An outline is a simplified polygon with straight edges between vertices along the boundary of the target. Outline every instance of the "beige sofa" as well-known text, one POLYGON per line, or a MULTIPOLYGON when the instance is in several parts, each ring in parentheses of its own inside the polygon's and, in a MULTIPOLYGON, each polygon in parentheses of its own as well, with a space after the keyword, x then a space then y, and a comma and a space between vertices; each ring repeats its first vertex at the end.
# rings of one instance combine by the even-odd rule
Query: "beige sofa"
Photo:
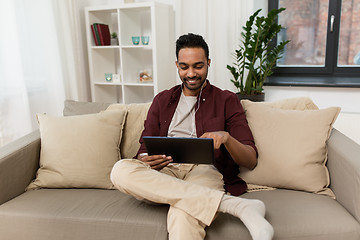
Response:
MULTIPOLYGON (((0 240, 20 240, 97 239, 105 240, 124 239, 152 239, 156 240, 167 239, 166 216, 168 207, 164 205, 155 205, 139 201, 116 190, 81 188, 62 188, 52 189, 44 188, 37 190, 25 191, 25 189, 36 176, 39 165, 41 143, 39 131, 36 131, 0 149, 0 240)), ((336 199, 323 195, 301 191, 282 189, 248 192, 242 197, 262 200, 266 206, 266 219, 273 225, 275 232, 274 239, 360 240, 360 146, 355 143, 338 131, 333 130, 327 143, 328 153, 328 167, 331 181, 330 188, 336 195, 336 199)), ((240 220, 226 214, 219 214, 207 231, 206 239, 251 239, 250 234, 240 220)), ((81 103, 66 101, 64 115, 84 114, 98 112, 107 108, 109 104, 81 103)), ((137 146, 138 139, 133 139, 133 145, 137 146)))

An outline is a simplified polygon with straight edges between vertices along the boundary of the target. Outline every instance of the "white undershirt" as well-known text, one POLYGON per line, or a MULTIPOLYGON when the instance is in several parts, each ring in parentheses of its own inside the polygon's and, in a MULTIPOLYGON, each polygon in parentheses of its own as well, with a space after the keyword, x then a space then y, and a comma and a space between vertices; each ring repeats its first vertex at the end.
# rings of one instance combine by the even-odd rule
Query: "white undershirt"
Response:
POLYGON ((197 96, 186 96, 182 93, 180 97, 179 102, 176 109, 170 124, 168 132, 168 137, 197 137, 196 131, 195 120, 195 108, 197 100, 197 96))

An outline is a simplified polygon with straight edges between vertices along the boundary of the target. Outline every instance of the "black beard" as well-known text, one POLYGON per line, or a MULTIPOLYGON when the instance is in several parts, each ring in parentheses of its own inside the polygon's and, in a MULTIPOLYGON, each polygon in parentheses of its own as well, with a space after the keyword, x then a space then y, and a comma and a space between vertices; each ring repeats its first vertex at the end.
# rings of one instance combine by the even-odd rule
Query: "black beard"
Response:
POLYGON ((182 81, 185 87, 189 89, 190 90, 197 90, 201 88, 204 84, 206 80, 206 79, 203 80, 201 85, 195 88, 189 86, 187 83, 188 80, 200 80, 200 81, 202 80, 201 77, 196 77, 194 78, 183 78, 182 81))

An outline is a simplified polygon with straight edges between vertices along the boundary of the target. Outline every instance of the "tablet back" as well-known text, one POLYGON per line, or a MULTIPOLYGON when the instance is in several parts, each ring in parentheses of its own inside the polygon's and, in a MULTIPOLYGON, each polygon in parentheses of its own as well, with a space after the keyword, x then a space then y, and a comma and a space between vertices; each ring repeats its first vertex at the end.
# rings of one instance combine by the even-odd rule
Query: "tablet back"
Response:
POLYGON ((160 137, 144 136, 143 139, 147 149, 149 155, 156 155, 163 154, 167 156, 171 156, 174 163, 180 163, 203 164, 214 164, 214 152, 213 139, 209 138, 188 138, 166 137, 160 137))

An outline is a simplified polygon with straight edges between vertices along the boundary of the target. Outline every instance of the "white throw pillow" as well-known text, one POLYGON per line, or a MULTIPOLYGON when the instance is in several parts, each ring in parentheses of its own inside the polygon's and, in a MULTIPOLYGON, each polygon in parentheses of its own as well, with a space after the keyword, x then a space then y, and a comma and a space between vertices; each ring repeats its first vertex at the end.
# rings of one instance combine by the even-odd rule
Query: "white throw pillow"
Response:
POLYGON ((122 110, 127 110, 127 115, 125 123, 120 147, 121 153, 121 159, 127 159, 132 158, 136 155, 138 150, 140 146, 139 140, 141 136, 142 132, 144 128, 144 122, 147 116, 148 111, 151 103, 141 103, 137 104, 111 104, 105 111, 122 110))
POLYGON ((57 117, 45 115, 37 115, 40 129, 41 141, 40 166, 37 172, 37 177, 27 188, 27 190, 41 188, 97 188, 112 189, 113 187, 110 178, 110 173, 113 166, 120 158, 119 147, 126 115, 127 111, 113 111, 94 114, 64 117, 57 117))
MULTIPOLYGON (((293 98, 289 98, 271 102, 257 102, 257 104, 262 104, 276 108, 282 109, 295 110, 316 110, 320 109, 317 106, 310 98, 306 97, 297 97, 293 98)), ((247 100, 242 100, 242 105, 244 101, 249 101, 247 100)))
POLYGON ((332 192, 329 188, 329 174, 326 166, 327 156, 326 142, 330 135, 333 124, 341 109, 336 107, 319 110, 288 110, 276 108, 263 103, 254 103, 250 101, 242 101, 249 125, 254 137, 255 143, 259 153, 258 160, 258 164, 253 171, 245 168, 240 168, 240 177, 250 184, 263 185, 273 187, 300 190, 334 196, 332 192))

